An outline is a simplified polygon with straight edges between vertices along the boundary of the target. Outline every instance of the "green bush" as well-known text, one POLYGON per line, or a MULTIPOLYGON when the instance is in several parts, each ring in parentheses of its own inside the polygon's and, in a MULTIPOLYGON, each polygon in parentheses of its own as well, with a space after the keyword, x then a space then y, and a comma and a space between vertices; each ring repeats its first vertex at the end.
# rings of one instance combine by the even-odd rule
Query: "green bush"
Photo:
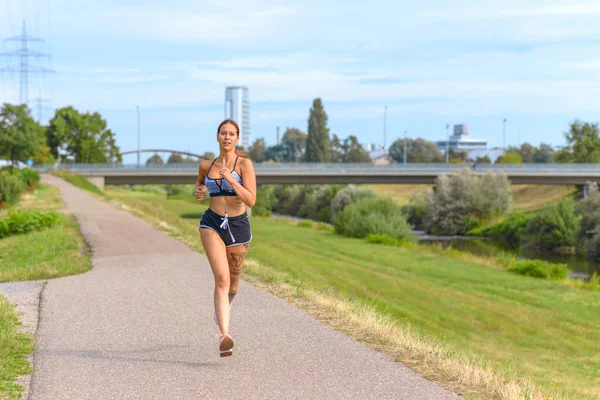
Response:
POLYGON ((480 224, 482 220, 507 213, 512 205, 512 194, 509 181, 505 175, 488 173, 482 177, 466 170, 451 176, 442 175, 438 177, 435 189, 428 192, 425 197, 426 213, 423 220, 423 227, 428 233, 444 235, 463 235, 480 224))
POLYGON ((356 202, 348 204, 336 217, 334 225, 336 233, 344 236, 364 238, 371 234, 385 234, 393 238, 400 240, 410 241, 415 240, 410 227, 400 207, 395 204, 391 199, 379 197, 367 197, 356 202))
POLYGON ((256 201, 254 206, 252 210, 253 215, 260 216, 271 216, 273 209, 277 204, 277 199, 275 195, 275 187, 272 185, 266 185, 258 188, 256 195, 256 201))
POLYGON ((385 245, 394 246, 398 245, 398 240, 386 234, 368 234, 365 239, 368 243, 377 244, 381 244, 385 245))
POLYGON ((579 219, 575 213, 575 203, 573 199, 568 198, 548 205, 534 215, 528 223, 524 233, 525 241, 525 245, 532 248, 543 250, 554 250, 563 247, 570 247, 576 245, 576 237, 579 227, 579 219))
POLYGON ((402 211, 406 216, 407 220, 412 227, 419 230, 423 229, 423 223, 427 210, 425 203, 421 200, 415 200, 408 204, 402 207, 402 211))
POLYGON ((534 215, 532 214, 518 213, 520 214, 515 214, 498 224, 491 226, 480 231, 482 235, 504 243, 510 247, 515 249, 520 247, 524 243, 525 239, 524 235, 528 224, 534 215))
POLYGON ((8 216, 0 220, 0 239, 8 236, 42 230, 64 221, 62 215, 54 212, 26 211, 22 210, 10 211, 8 216))
POLYGON ((330 221, 334 222, 337 214, 341 212, 347 205, 365 198, 375 198, 377 195, 373 190, 355 185, 349 185, 338 191, 332 199, 330 205, 330 221))
POLYGON ((577 233, 577 241, 580 248, 588 250, 595 250, 597 253, 600 249, 600 192, 596 185, 591 184, 588 197, 579 201, 576 206, 576 213, 580 218, 580 227, 577 233))
POLYGON ((40 175, 38 171, 30 168, 25 168, 21 170, 19 170, 18 174, 22 180, 26 183, 28 187, 35 187, 39 184, 40 180, 40 175))
POLYGON ((273 207, 273 211, 279 214, 294 216, 299 216, 299 211, 304 199, 307 190, 311 190, 305 185, 283 185, 275 188, 275 195, 278 200, 277 205, 273 207))
POLYGON ((566 264, 557 264, 535 259, 536 260, 517 260, 511 265, 507 267, 508 271, 526 276, 527 276, 545 279, 554 279, 561 280, 566 278, 569 272, 569 270, 566 264))
POLYGON ((8 171, 4 170, 5 171, 0 171, 0 204, 4 203, 13 204, 17 201, 19 197, 26 189, 26 185, 23 180, 16 175, 12 174, 8 171))
POLYGON ((310 220, 305 220, 297 223, 298 228, 299 227, 308 228, 312 228, 313 226, 313 222, 310 220))

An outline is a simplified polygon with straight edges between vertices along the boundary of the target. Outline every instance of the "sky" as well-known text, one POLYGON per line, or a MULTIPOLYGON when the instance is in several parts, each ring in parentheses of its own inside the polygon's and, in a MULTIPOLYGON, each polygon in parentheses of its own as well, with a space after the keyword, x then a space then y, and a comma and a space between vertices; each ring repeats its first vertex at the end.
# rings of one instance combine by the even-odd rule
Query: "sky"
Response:
MULTIPOLYGON (((307 131, 309 111, 315 98, 322 98, 331 134, 343 138, 354 134, 361 143, 384 144, 384 106, 386 145, 401 137, 444 140, 447 124, 467 124, 470 136, 489 140, 489 147, 503 146, 503 121, 506 117, 506 145, 549 143, 554 146, 565 145, 564 133, 573 120, 598 122, 600 86, 600 3, 587 1, 518 0, 391 1, 237 0, 223 1, 91 0, 0 0, 0 39, 18 35, 26 18, 28 33, 45 41, 29 44, 33 50, 49 54, 51 58, 30 59, 30 64, 54 70, 54 74, 30 74, 29 97, 34 116, 38 117, 38 105, 32 100, 40 96, 47 100, 42 111, 42 123, 58 108, 71 105, 81 111, 100 112, 116 135, 121 151, 137 150, 137 104, 140 109, 140 148, 164 148, 199 153, 218 151, 215 130, 224 117, 224 87, 242 85, 250 88, 252 140, 263 137, 268 145, 276 144, 276 128, 292 127, 307 131)), ((19 75, 0 72, 0 102, 19 102, 19 75)), ((0 52, 15 51, 17 43, 2 41, 0 52)), ((0 68, 16 64, 18 60, 0 56, 0 68)), ((136 155, 126 157, 124 162, 135 162, 136 155)))

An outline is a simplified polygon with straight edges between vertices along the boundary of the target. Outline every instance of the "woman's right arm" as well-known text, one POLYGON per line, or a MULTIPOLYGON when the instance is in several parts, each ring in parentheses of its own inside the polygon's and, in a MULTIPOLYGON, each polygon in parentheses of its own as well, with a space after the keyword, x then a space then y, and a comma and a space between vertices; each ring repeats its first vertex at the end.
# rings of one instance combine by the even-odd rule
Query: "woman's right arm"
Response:
POLYGON ((195 195, 197 200, 203 200, 206 196, 206 192, 207 188, 205 185, 206 167, 207 169, 206 161, 202 161, 199 165, 196 187, 195 195))

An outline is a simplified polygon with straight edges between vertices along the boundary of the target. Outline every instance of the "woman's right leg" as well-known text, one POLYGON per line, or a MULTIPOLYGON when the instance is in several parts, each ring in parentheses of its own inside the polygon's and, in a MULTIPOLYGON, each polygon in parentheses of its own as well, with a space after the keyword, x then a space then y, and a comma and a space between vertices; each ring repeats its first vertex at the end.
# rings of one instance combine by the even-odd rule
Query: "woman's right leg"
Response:
POLYGON ((230 284, 230 277, 229 266, 227 258, 225 244, 217 233, 210 229, 204 228, 200 228, 200 234, 202 243, 207 255, 215 280, 214 303, 218 323, 222 333, 228 334, 229 322, 230 318, 229 313, 229 300, 228 295, 230 284))

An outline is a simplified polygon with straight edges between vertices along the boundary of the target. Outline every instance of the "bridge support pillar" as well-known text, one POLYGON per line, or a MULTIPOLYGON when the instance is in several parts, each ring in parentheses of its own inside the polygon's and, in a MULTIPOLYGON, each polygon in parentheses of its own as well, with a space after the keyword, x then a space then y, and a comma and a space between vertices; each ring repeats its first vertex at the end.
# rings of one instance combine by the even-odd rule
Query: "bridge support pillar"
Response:
POLYGON ((105 177, 103 176, 93 176, 91 177, 87 177, 88 180, 95 185, 101 190, 104 191, 105 183, 105 177))

